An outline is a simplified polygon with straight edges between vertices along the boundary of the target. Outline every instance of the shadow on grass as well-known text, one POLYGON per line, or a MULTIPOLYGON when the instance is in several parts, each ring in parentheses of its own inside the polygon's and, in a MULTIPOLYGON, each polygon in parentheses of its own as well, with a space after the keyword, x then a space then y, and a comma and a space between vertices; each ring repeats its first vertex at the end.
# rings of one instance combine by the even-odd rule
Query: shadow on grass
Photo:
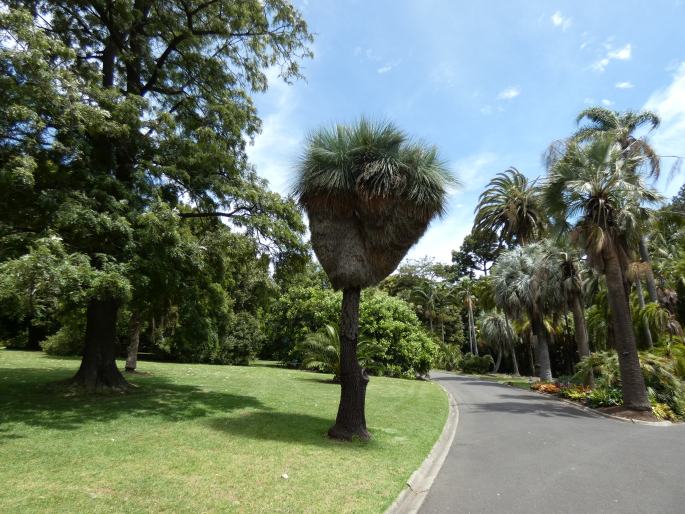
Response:
POLYGON ((375 445, 373 439, 368 442, 355 441, 351 443, 332 440, 327 436, 327 432, 335 420, 305 414, 259 411, 247 413, 243 416, 208 419, 207 422, 211 428, 234 436, 243 438, 328 447, 341 444, 348 445, 349 449, 362 448, 375 445))
POLYGON ((196 386, 176 384, 157 376, 138 376, 131 382, 142 387, 126 394, 94 395, 79 393, 58 384, 74 375, 74 370, 21 368, 11 369, 5 368, 0 371, 0 425, 7 423, 21 423, 27 426, 61 430, 70 430, 94 422, 105 422, 121 418, 129 418, 145 416, 161 418, 170 421, 182 421, 222 414, 243 408, 268 409, 260 401, 253 397, 206 390, 196 386))

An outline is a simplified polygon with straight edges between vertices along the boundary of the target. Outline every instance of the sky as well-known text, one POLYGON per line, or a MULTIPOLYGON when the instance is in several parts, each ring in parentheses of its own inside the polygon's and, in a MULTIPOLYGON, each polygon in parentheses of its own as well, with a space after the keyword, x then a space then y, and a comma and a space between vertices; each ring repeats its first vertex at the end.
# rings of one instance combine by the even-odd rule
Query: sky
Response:
MULTIPOLYGON (((446 264, 471 228, 478 196, 492 177, 513 165, 532 179, 545 174, 541 156, 551 142, 569 136, 576 128, 576 116, 582 109, 598 105, 621 111, 651 109, 662 117, 662 126, 648 136, 660 156, 685 156, 685 0, 579 0, 562 2, 525 0, 454 1, 444 0, 295 0, 315 37, 313 58, 302 63, 304 79, 289 85, 279 80, 277 70, 269 70, 270 90, 254 97, 264 128, 247 151, 259 174, 268 180, 272 189, 287 196, 291 191, 294 169, 308 133, 322 126, 355 121, 362 116, 393 121, 414 138, 437 146, 443 159, 463 185, 451 192, 446 216, 433 222, 422 239, 410 250, 407 258, 431 257, 446 264)), ((655 186, 668 197, 674 195, 685 180, 685 176, 665 174, 655 186)), ((661 166, 669 171, 674 159, 665 157, 661 166)))

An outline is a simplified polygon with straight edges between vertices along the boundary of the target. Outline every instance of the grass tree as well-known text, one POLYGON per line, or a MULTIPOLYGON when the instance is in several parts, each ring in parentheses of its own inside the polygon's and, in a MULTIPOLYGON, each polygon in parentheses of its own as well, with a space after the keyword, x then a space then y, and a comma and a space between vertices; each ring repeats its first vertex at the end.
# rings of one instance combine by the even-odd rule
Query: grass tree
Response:
POLYGON ((546 258, 543 246, 539 242, 504 252, 493 267, 491 275, 495 301, 502 310, 515 319, 529 318, 532 337, 534 341, 539 365, 539 378, 548 381, 552 379, 552 375, 548 344, 550 337, 549 331, 545 324, 545 316, 559 309, 563 304, 560 267, 551 265, 546 258))
POLYGON ((341 398, 335 424, 328 432, 330 437, 341 439, 369 439, 365 416, 365 398, 368 376, 357 360, 360 289, 377 284, 394 270, 410 248, 422 236, 432 219, 444 212, 448 185, 453 181, 435 147, 410 141, 404 133, 391 123, 376 123, 363 119, 351 126, 339 125, 318 130, 310 135, 300 162, 295 190, 299 202, 308 214, 313 249, 334 287, 343 291, 340 333, 341 351, 340 362, 341 398))
POLYGON ((500 240, 509 244, 525 245, 540 238, 544 231, 546 224, 546 217, 540 201, 539 188, 517 169, 512 167, 492 179, 479 198, 474 223, 475 232, 493 232, 499 234, 500 240))
POLYGON ((628 277, 631 250, 640 236, 640 228, 647 210, 643 205, 659 201, 659 195, 645 184, 634 170, 644 156, 639 155, 627 157, 613 136, 602 136, 583 144, 571 140, 562 156, 551 163, 544 191, 545 204, 557 225, 570 232, 574 241, 587 254, 589 263, 605 276, 614 337, 619 359, 624 405, 633 410, 650 410, 650 405, 640 366, 629 301, 630 283, 628 277))

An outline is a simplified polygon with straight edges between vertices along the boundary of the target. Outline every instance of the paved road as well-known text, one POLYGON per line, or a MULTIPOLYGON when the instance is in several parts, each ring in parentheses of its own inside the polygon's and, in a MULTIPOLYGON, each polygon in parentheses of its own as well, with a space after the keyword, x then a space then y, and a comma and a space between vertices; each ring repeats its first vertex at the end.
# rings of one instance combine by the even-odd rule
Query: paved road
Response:
POLYGON ((434 372, 432 376, 453 394, 459 405, 460 417, 456 437, 444 464, 421 509, 420 513, 595 513, 685 513, 685 424, 663 427, 646 426, 597 417, 536 393, 516 389, 491 382, 434 372))

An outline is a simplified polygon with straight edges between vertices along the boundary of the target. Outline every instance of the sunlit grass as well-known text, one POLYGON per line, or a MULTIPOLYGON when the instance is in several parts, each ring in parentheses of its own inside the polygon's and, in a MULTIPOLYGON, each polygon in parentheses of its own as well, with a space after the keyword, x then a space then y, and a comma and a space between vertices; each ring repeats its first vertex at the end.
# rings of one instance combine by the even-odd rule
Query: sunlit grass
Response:
POLYGON ((373 377, 368 390, 367 420, 374 439, 368 443, 337 443, 324 436, 335 416, 340 387, 323 381, 328 376, 264 366, 240 367, 173 364, 142 362, 139 369, 147 373, 128 378, 139 387, 131 394, 93 397, 78 395, 54 384, 71 376, 78 366, 78 360, 50 358, 39 353, 0 351, 0 512, 381 512, 392 502, 413 470, 417 468, 439 435, 447 414, 447 401, 441 389, 432 383, 373 377))

